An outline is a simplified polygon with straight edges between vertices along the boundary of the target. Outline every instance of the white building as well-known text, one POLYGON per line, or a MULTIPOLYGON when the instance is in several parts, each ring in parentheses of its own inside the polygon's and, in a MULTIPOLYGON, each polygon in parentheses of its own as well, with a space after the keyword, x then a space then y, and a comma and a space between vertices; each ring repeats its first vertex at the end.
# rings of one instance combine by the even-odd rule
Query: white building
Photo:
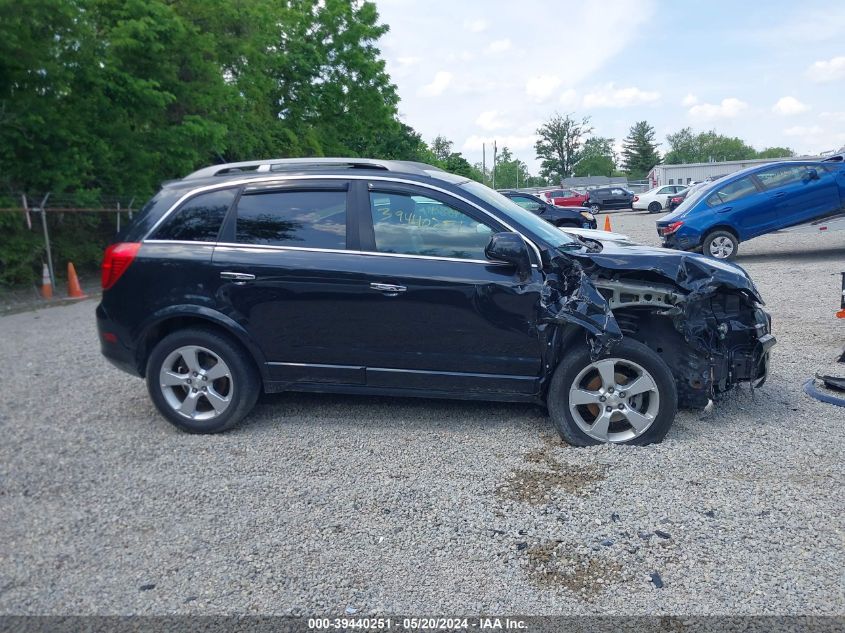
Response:
POLYGON ((699 163, 679 164, 658 164, 649 173, 647 177, 653 187, 667 185, 686 184, 703 181, 710 177, 723 176, 750 167, 767 163, 788 160, 813 160, 817 157, 797 157, 793 158, 769 159, 756 159, 733 161, 699 163))

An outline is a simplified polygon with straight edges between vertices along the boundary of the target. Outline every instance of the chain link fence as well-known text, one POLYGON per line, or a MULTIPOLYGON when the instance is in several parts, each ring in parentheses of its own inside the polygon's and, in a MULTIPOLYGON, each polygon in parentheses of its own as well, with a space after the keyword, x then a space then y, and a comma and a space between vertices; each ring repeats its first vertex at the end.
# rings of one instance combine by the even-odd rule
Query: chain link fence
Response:
POLYGON ((130 219, 137 208, 134 197, 31 193, 15 193, 0 197, 0 290, 40 284, 43 266, 47 265, 53 286, 64 277, 68 262, 72 262, 80 274, 93 274, 99 266, 104 248, 130 219))

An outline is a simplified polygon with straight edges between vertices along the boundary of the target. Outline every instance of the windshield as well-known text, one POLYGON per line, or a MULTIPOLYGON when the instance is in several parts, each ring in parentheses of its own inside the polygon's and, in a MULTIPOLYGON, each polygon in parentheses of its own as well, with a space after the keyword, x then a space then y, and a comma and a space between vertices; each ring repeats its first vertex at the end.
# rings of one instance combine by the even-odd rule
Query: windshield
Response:
POLYGON ((682 203, 676 208, 675 213, 683 213, 692 208, 702 197, 704 193, 710 191, 712 183, 708 183, 701 186, 691 187, 682 203))
POLYGON ((504 215, 506 219, 510 219, 536 236, 552 247, 564 247, 568 245, 581 245, 578 240, 556 228, 539 217, 523 208, 508 198, 486 186, 474 181, 467 181, 459 186, 466 190, 494 207, 504 215))

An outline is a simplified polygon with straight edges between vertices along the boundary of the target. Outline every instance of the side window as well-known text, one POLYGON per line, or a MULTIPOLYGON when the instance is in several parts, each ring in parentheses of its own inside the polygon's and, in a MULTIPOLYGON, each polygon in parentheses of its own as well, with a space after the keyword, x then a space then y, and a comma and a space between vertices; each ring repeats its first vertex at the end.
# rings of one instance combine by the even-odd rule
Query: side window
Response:
POLYGON ((806 167, 785 165, 769 168, 757 173, 757 176, 767 189, 773 189, 792 184, 801 182, 806 172, 806 167))
POLYGON ((660 189, 657 193, 660 194, 669 194, 674 192, 676 187, 672 186, 668 186, 670 187, 665 187, 660 189))
POLYGON ((370 192, 370 202, 377 252, 465 259, 486 260, 484 251, 493 232, 492 228, 441 202, 424 196, 396 193, 370 192))
POLYGON ((711 207, 730 202, 757 193, 754 183, 750 177, 745 177, 736 181, 725 184, 718 188, 708 197, 706 202, 711 207))
POLYGON ((201 194, 189 199, 156 230, 151 239, 169 240, 215 242, 225 215, 232 203, 236 194, 235 190, 228 189, 201 194))
POLYGON ((266 245, 337 249, 346 249, 346 191, 309 191, 297 190, 248 193, 243 194, 238 202, 236 228, 236 239, 237 243, 266 245))
POLYGON ((537 210, 539 205, 536 201, 526 197, 520 196, 515 196, 510 199, 520 206, 524 208, 532 211, 537 210))

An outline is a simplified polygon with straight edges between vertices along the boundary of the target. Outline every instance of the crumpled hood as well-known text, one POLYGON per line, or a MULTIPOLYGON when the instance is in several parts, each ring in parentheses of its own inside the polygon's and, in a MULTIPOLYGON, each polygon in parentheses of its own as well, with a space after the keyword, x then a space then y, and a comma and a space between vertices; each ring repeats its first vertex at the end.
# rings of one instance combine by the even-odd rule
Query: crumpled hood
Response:
POLYGON ((675 250, 615 242, 604 242, 602 251, 597 253, 582 252, 568 253, 579 260, 584 269, 592 269, 591 263, 605 269, 616 271, 630 271, 634 270, 654 272, 694 295, 708 295, 720 289, 731 289, 745 291, 760 304, 764 303, 755 285, 743 268, 735 264, 710 258, 699 254, 675 250))

